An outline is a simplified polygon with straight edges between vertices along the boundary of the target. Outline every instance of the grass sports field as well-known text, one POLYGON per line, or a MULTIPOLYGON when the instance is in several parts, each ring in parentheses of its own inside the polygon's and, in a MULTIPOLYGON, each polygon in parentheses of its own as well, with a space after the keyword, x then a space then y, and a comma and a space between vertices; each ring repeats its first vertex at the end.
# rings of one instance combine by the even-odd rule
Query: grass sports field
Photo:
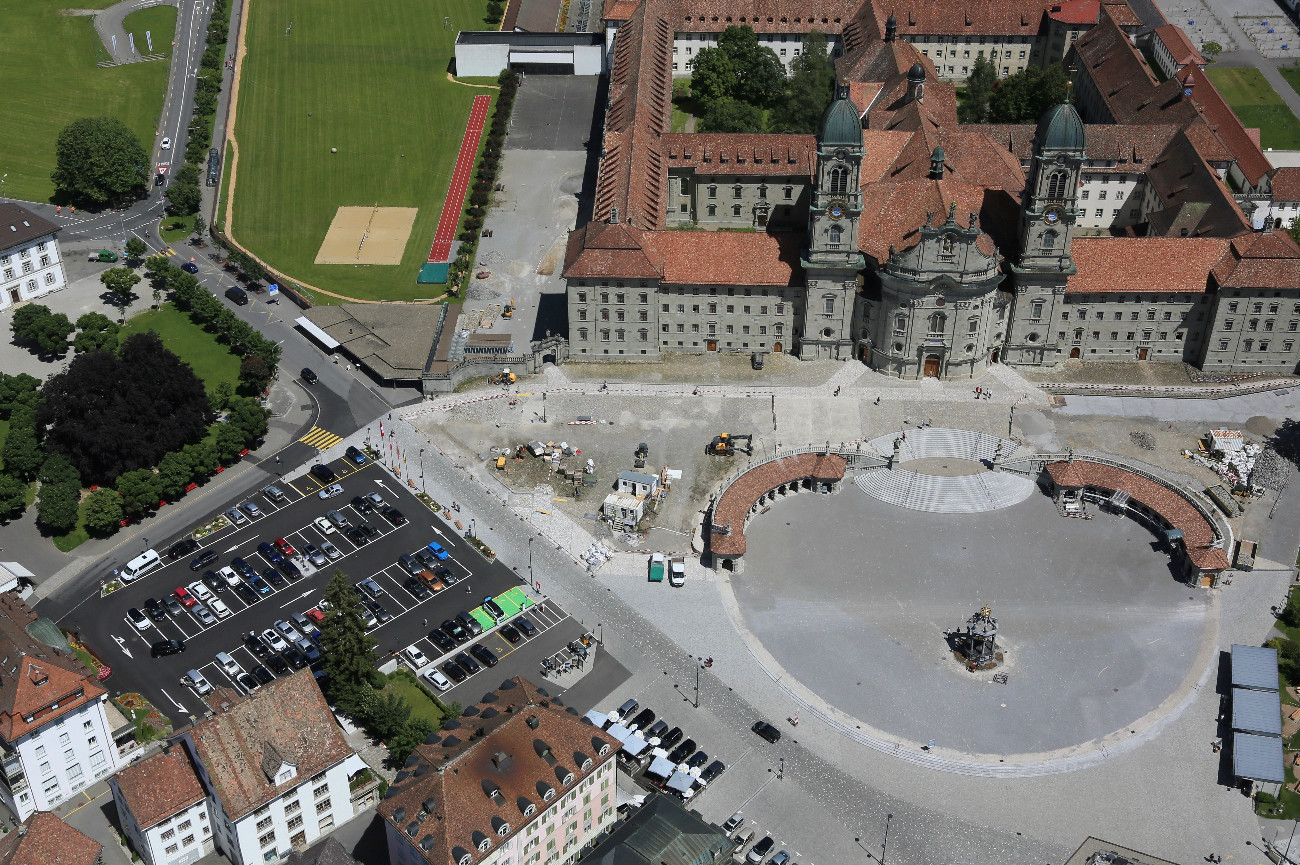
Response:
MULTIPOLYGON (((416 285, 415 278, 431 244, 474 96, 488 91, 451 82, 446 78, 458 28, 482 28, 483 0, 393 0, 379 4, 340 0, 252 0, 247 25, 246 54, 241 71, 235 133, 239 153, 230 226, 236 239, 278 269, 308 284, 357 299, 405 300, 441 294, 441 287, 416 285), (314 259, 338 206, 418 207, 419 212, 399 266, 315 265, 314 259)), ((318 303, 338 302, 318 293, 318 303)))
MULTIPOLYGON (((95 63, 108 57, 93 29, 91 16, 61 16, 61 8, 102 8, 111 4, 111 0, 79 0, 74 5, 63 0, 0 0, 0 17, 5 29, 4 48, 0 52, 0 125, 0 174, 7 174, 0 194, 18 199, 47 201, 54 191, 49 176, 54 167, 56 136, 66 124, 83 116, 116 115, 135 131, 147 149, 152 146, 157 117, 164 98, 168 69, 166 60, 100 69, 95 63)), ((170 45, 170 31, 165 40, 170 45)))
POLYGON ((1262 73, 1254 68, 1211 67, 1205 70, 1245 127, 1261 129, 1261 144, 1262 148, 1291 149, 1300 148, 1300 122, 1263 77, 1262 73))

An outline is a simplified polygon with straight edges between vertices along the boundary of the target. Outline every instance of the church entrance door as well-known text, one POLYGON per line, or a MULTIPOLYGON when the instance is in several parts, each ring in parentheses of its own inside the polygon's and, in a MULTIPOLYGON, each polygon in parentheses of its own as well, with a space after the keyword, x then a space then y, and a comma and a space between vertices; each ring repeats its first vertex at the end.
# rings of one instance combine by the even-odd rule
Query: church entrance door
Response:
POLYGON ((782 353, 782 343, 777 341, 774 345, 773 351, 776 353, 782 353))
POLYGON ((706 351, 713 352, 717 350, 717 344, 716 340, 706 340, 706 351))
POLYGON ((1081 351, 1079 347, 1074 347, 1070 352, 1069 357, 1072 359, 1078 359, 1081 355, 1081 351))
POLYGON ((940 373, 940 365, 941 363, 939 355, 930 355, 925 358, 923 373, 923 377, 939 377, 940 373))
POLYGON ((1148 354, 1149 350, 1146 348, 1140 348, 1138 352, 1138 360, 1143 361, 1148 360, 1148 354))

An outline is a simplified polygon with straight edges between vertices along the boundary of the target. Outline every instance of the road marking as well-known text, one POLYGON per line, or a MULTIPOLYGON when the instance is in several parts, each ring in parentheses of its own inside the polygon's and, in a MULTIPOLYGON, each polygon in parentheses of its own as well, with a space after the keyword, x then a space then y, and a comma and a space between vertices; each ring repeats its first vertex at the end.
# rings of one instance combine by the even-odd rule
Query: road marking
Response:
POLYGON ((118 644, 119 649, 129 658, 134 658, 130 650, 126 648, 124 640, 116 635, 110 635, 114 641, 118 644))
POLYGON ((314 594, 313 590, 309 590, 300 595, 291 599, 280 607, 281 610, 297 602, 314 594))
POLYGON ((228 554, 237 550, 243 545, 241 544, 237 544, 223 551, 223 555, 228 554))
POLYGON ((299 439, 299 441, 322 451, 332 447, 343 440, 342 437, 334 434, 317 426, 313 426, 306 435, 299 439))
POLYGON ((171 701, 176 707, 182 711, 188 711, 188 709, 177 701, 167 692, 162 687, 158 690, 171 701))
POLYGON ((435 525, 431 524, 431 529, 442 538, 447 539, 447 536, 443 534, 439 528, 435 525))

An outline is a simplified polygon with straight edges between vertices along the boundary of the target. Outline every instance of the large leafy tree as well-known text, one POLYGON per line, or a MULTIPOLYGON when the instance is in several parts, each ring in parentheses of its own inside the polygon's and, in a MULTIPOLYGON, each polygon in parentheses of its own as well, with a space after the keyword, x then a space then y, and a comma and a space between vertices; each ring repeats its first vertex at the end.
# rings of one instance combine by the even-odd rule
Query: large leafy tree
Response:
POLYGON ((60 132, 56 146, 56 167, 51 176, 58 193, 75 201, 98 205, 123 202, 140 196, 147 191, 149 155, 135 134, 121 121, 114 117, 91 117, 73 121, 60 132))
POLYGON ((0 456, 7 472, 25 481, 33 480, 46 457, 41 445, 37 431, 36 408, 24 404, 13 409, 10 418, 10 425, 0 456))
POLYGON ((155 509, 162 498, 162 481, 150 469, 142 468, 121 474, 117 479, 116 489, 120 496, 123 513, 134 516, 155 509))
POLYGON ((11 321, 11 329, 17 342, 34 347, 41 354, 61 355, 66 353, 68 336, 76 329, 64 313, 54 313, 47 307, 37 304, 29 304, 16 310, 11 321))
POLYGON ((260 356, 248 356, 241 361, 239 372, 239 378, 241 389, 250 394, 262 394, 269 385, 273 374, 272 367, 265 362, 260 356))
POLYGON ((268 411, 256 400, 245 397, 232 397, 228 402, 227 424, 241 430, 244 443, 251 443, 260 439, 266 434, 268 427, 268 411))
POLYGON ((958 120, 963 123, 983 123, 988 116, 992 91, 997 82, 996 68, 990 59, 982 55, 976 59, 967 82, 964 99, 958 106, 958 120))
POLYGON ((127 257, 132 260, 138 262, 144 255, 147 251, 147 246, 145 242, 137 236, 133 236, 127 239, 124 249, 127 257))
POLYGON ((37 522, 43 528, 54 534, 65 534, 75 527, 78 518, 79 498, 79 488, 76 484, 64 483, 41 484, 37 502, 37 522))
MULTIPOLYGON (((692 61, 691 94, 705 106, 706 127, 711 131, 762 131, 761 119, 756 129, 720 128, 708 124, 707 118, 712 117, 719 126, 738 127, 735 118, 742 116, 741 110, 731 106, 717 107, 729 101, 740 102, 757 111, 777 105, 785 97, 786 77, 784 65, 771 49, 760 45, 755 31, 747 25, 731 25, 719 36, 718 44, 701 50, 692 61)), ((751 121, 756 111, 745 111, 742 115, 751 121)))
POLYGON ((5 473, 0 473, 0 520, 7 520, 19 516, 25 509, 28 484, 11 474, 5 473))
POLYGON ((165 455, 158 465, 158 476, 161 494, 164 500, 171 501, 180 497, 192 478, 193 470, 189 459, 184 455, 183 451, 175 451, 165 455))
POLYGON ((336 568, 326 588, 324 597, 329 608, 321 625, 321 642, 324 649, 324 669, 328 674, 331 693, 344 709, 352 712, 363 698, 358 695, 371 691, 370 681, 377 663, 360 614, 360 602, 355 590, 343 572, 336 568))
POLYGON ((404 763, 408 756, 431 734, 436 731, 435 726, 428 719, 416 716, 409 718, 398 732, 387 739, 387 743, 391 759, 394 764, 404 763))
POLYGON ((86 482, 104 484, 131 470, 154 465, 167 453, 202 439, 213 417, 202 382, 189 366, 165 348, 156 333, 148 332, 127 337, 117 355, 101 351, 78 355, 64 372, 53 375, 42 390, 44 400, 37 413, 37 421, 46 431, 46 447, 69 458, 86 482))
POLYGON ((23 406, 34 408, 39 399, 40 380, 26 373, 22 373, 15 375, 0 372, 0 418, 7 418, 16 407, 23 406))
POLYGON ((746 102, 728 98, 708 104, 701 120, 702 131, 725 133, 755 133, 763 131, 763 113, 759 108, 746 102))
POLYGON ((123 516, 121 498, 115 490, 101 487, 89 495, 82 503, 81 510, 85 526, 92 533, 102 535, 111 533, 118 528, 123 516))
POLYGON ((835 75, 834 67, 827 50, 827 40, 823 33, 814 29, 804 39, 801 52, 791 63, 791 74, 786 84, 785 98, 772 109, 769 127, 773 132, 815 134, 819 131, 821 118, 834 95, 835 75))
POLYGON ((204 441, 184 446, 182 452, 191 466, 191 479, 195 480, 212 475, 220 465, 220 459, 214 444, 204 441))
POLYGON ((1036 123, 1047 109, 1066 100, 1069 90, 1067 73, 1059 63, 1045 67, 1031 66, 1000 81, 990 98, 988 120, 992 123, 1036 123))
POLYGON ((79 354, 95 351, 116 353, 119 343, 119 325, 100 312, 88 312, 79 317, 76 322, 78 332, 73 341, 74 350, 79 354))

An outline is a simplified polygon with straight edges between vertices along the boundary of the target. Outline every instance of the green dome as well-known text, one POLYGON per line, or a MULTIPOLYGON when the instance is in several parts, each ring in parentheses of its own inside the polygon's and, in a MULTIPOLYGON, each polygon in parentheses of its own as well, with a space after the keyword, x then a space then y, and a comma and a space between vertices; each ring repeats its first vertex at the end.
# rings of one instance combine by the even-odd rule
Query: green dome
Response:
POLYGON ((1083 122, 1072 105, 1067 102, 1050 107, 1041 117, 1037 128, 1036 137, 1040 150, 1056 150, 1081 151, 1085 150, 1085 138, 1083 122))
POLYGON ((820 143, 825 148, 844 146, 861 148, 863 144, 861 121, 861 115, 858 109, 845 94, 831 102, 822 120, 820 143))

